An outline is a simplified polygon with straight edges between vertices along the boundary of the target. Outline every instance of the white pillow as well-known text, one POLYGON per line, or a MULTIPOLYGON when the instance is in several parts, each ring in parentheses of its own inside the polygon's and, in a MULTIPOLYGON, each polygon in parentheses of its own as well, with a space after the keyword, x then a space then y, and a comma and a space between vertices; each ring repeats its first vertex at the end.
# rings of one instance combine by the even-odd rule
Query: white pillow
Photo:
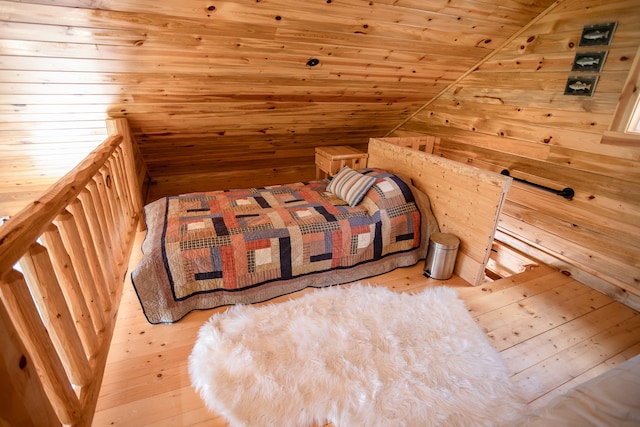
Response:
POLYGON ((377 178, 366 176, 353 170, 349 167, 345 166, 336 174, 327 187, 327 191, 334 194, 346 202, 349 206, 353 207, 357 205, 375 182, 377 178))

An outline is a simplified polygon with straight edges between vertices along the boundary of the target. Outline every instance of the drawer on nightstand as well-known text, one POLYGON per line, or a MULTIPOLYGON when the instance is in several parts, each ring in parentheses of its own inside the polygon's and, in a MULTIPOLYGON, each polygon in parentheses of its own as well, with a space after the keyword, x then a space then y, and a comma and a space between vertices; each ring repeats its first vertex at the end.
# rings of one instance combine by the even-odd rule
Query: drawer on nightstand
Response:
POLYGON ((315 152, 315 160, 317 175, 320 179, 320 171, 324 172, 325 176, 333 176, 345 166, 349 166, 353 169, 358 169, 365 168, 367 164, 368 153, 364 153, 349 146, 327 146, 325 147, 316 147, 315 152))

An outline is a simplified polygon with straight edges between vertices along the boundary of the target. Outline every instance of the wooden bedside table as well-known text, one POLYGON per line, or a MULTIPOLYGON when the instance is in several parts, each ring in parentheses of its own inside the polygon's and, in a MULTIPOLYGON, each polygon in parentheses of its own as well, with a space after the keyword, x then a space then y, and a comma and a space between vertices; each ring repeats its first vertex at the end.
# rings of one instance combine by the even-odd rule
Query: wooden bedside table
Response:
POLYGON ((345 166, 348 166, 353 169, 358 169, 365 168, 367 164, 368 153, 364 153, 350 146, 324 146, 315 148, 316 179, 325 178, 329 176, 333 176, 345 166))

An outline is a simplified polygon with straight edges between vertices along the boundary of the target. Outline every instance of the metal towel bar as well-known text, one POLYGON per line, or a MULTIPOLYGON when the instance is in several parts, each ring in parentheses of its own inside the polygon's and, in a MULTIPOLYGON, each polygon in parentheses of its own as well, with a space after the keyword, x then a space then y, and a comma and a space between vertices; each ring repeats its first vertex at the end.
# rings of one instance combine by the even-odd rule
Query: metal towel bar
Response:
MULTIPOLYGON (((511 177, 516 181, 524 183, 534 187, 563 197, 568 200, 572 200, 572 199, 575 194, 574 190, 570 187, 562 189, 563 190, 558 190, 542 185, 528 181, 527 180, 515 177, 511 177)), ((510 176, 510 172, 506 169, 502 169, 501 174, 506 176, 510 176)))

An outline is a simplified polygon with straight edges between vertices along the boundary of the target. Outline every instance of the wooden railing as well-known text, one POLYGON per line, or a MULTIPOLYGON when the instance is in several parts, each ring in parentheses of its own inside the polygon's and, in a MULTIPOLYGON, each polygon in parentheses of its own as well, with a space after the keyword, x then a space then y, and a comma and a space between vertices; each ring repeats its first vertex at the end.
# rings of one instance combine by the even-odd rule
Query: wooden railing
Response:
POLYGON ((59 425, 83 426, 91 423, 101 383, 134 234, 140 219, 142 203, 126 121, 119 119, 109 119, 108 126, 110 136, 79 165, 49 189, 47 193, 0 227, 0 390, 0 425, 40 426, 59 425))

